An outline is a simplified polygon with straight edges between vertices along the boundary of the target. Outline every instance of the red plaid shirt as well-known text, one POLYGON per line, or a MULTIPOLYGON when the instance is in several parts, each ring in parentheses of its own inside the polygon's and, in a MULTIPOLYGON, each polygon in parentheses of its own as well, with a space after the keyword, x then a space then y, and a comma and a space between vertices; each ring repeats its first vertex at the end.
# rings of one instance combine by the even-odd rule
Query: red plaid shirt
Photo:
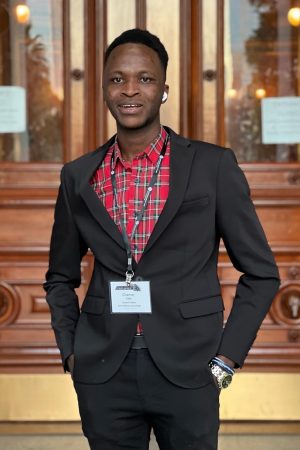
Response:
MULTIPOLYGON (((121 215, 126 227, 127 233, 130 239, 135 219, 135 214, 141 210, 143 201, 161 151, 164 141, 168 134, 162 126, 160 133, 156 138, 145 150, 141 152, 130 162, 124 161, 117 141, 110 147, 100 167, 94 174, 90 182, 92 186, 99 198, 103 203, 110 215, 121 231, 119 214, 114 199, 113 190, 111 180, 111 158, 114 151, 114 168, 115 172, 119 206, 121 215)), ((161 213, 168 196, 169 188, 170 140, 168 142, 166 152, 162 162, 157 181, 152 191, 149 202, 143 217, 138 226, 136 233, 130 241, 134 258, 138 262, 141 257, 148 240, 161 213)))

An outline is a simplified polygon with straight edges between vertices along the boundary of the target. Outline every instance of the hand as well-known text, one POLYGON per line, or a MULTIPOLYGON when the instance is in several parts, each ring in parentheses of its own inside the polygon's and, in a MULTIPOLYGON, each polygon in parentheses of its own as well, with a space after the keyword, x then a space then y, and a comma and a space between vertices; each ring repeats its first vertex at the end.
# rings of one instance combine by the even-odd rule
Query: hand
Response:
POLYGON ((221 390, 218 383, 216 376, 212 373, 213 380, 220 394, 221 390))
POLYGON ((67 361, 68 367, 72 377, 73 378, 74 362, 74 354, 71 354, 67 359, 67 361))

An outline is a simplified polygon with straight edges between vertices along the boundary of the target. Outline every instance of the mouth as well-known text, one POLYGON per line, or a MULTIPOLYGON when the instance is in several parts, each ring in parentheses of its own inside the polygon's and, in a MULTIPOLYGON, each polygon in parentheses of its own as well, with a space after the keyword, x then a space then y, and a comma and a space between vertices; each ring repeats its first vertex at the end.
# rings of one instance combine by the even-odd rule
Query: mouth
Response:
POLYGON ((136 104, 126 103, 128 104, 123 103, 125 104, 119 104, 118 107, 122 113, 126 114, 130 114, 138 112, 140 112, 140 110, 142 107, 142 105, 137 103, 136 104))

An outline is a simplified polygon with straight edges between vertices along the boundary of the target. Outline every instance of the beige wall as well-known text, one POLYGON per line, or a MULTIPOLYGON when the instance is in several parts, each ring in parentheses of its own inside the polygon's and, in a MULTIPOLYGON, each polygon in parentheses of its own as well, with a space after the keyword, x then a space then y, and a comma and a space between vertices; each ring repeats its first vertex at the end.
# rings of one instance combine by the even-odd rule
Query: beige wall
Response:
MULTIPOLYGON (((221 394, 221 420, 252 420, 259 421, 273 420, 300 421, 300 374, 250 373, 240 373, 235 376, 234 381, 230 388, 221 394)), ((66 374, 56 374, 52 375, 40 374, 36 375, 0 375, 0 421, 75 421, 79 419, 77 401, 70 376, 66 374)))

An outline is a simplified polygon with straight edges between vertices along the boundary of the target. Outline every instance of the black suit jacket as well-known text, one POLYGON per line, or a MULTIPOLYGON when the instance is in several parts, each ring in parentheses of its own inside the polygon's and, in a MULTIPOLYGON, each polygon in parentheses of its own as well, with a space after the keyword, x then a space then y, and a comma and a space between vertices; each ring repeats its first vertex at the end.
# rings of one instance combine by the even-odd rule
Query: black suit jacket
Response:
POLYGON ((250 197, 249 187, 232 151, 207 143, 185 139, 168 129, 171 138, 170 181, 169 196, 139 263, 134 265, 136 279, 150 280, 153 314, 146 315, 110 313, 108 281, 123 280, 127 264, 126 252, 120 232, 88 182, 103 159, 112 141, 64 166, 61 175, 61 183, 55 211, 55 220, 51 241, 49 268, 44 286, 51 312, 52 324, 65 369, 66 359, 71 353, 75 353, 74 381, 86 383, 103 383, 117 371, 128 351, 140 318, 149 350, 156 364, 169 380, 183 387, 198 387, 212 380, 208 365, 210 359, 218 353, 225 355, 241 366, 256 336, 259 327, 279 286, 278 270, 250 197), (223 304, 217 272, 217 264, 220 238, 222 238, 234 267, 241 272, 231 313, 223 331, 223 304), (74 289, 80 285, 80 262, 89 247, 95 258, 93 274, 81 310, 74 289))

